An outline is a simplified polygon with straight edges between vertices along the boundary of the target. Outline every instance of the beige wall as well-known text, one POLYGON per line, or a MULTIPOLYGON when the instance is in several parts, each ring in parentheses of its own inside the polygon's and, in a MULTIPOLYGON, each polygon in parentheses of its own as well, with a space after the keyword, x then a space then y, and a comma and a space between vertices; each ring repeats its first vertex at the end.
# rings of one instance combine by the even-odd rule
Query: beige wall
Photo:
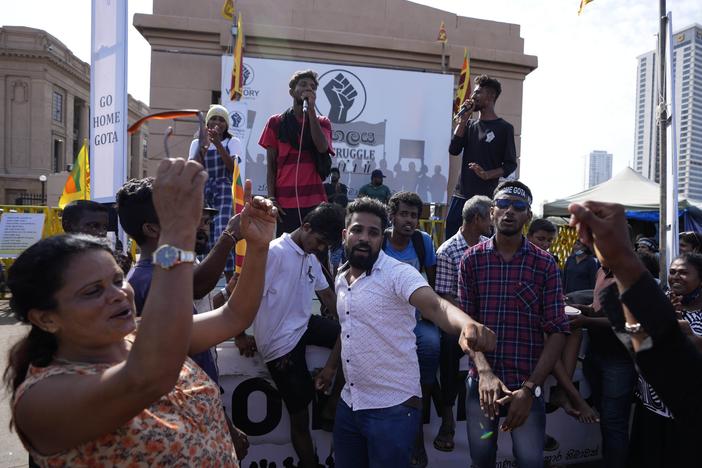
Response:
MULTIPOLYGON (((88 138, 89 114, 90 70, 89 65, 79 59, 57 39, 44 31, 26 27, 2 26, 0 33, 0 204, 13 204, 16 197, 24 193, 41 194, 40 175, 50 175, 54 170, 65 171, 67 165, 72 164, 84 138, 88 138), (59 122, 52 118, 53 92, 57 92, 63 97, 63 111, 59 122), (61 151, 56 165, 53 160, 54 140, 62 140, 61 151)), ((143 151, 137 149, 144 145, 148 138, 148 128, 144 129, 133 137, 128 148, 130 175, 142 177, 144 172, 143 151)), ((149 112, 148 106, 130 97, 128 106, 130 123, 149 112)))
MULTIPOLYGON (((440 22, 445 21, 449 40, 446 50, 449 72, 458 74, 463 60, 463 47, 470 47, 472 75, 485 73, 495 76, 503 83, 503 94, 497 104, 497 113, 514 125, 518 152, 521 132, 523 82, 526 75, 537 67, 537 57, 524 54, 519 25, 495 22, 457 16, 451 13, 401 0, 237 0, 236 5, 243 15, 247 56, 256 57, 290 59, 414 70, 441 71, 441 46, 436 41, 440 22)), ((133 23, 152 46, 151 79, 151 108, 155 111, 179 108, 206 108, 211 102, 212 92, 220 90, 220 60, 230 41, 230 23, 219 15, 222 1, 154 0, 152 15, 136 14, 133 23)), ((195 128, 193 124, 175 122, 173 148, 186 153, 195 128)), ((149 148, 150 158, 163 157, 162 135, 169 122, 152 124, 149 148)), ((451 164, 451 172, 455 177, 459 164, 451 164)))

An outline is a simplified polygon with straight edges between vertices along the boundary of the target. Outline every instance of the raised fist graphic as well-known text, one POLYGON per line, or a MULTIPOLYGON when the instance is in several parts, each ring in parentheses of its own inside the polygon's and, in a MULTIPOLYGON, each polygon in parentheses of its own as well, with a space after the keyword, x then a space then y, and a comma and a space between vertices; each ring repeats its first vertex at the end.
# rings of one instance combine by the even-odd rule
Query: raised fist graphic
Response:
POLYGON ((250 81, 251 76, 251 72, 249 68, 245 66, 242 71, 242 85, 247 85, 250 81))
POLYGON ((231 114, 231 116, 232 122, 234 127, 239 127, 243 119, 243 117, 240 113, 236 112, 235 112, 231 114))
POLYGON ((339 73, 324 86, 324 91, 331 105, 328 117, 333 123, 346 123, 348 111, 352 106, 358 94, 347 78, 341 73, 339 73))

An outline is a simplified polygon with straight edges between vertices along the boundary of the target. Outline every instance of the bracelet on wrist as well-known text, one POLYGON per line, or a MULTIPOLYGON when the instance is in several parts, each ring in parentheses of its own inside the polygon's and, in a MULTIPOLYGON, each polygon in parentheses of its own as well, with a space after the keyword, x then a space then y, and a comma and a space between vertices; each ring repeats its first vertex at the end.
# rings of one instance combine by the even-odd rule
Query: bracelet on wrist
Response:
POLYGON ((238 243, 239 239, 230 231, 225 229, 226 230, 222 231, 222 235, 228 236, 232 240, 234 244, 238 243))
POLYGON ((223 297, 225 301, 228 300, 230 295, 229 292, 226 287, 223 287, 220 291, 220 293, 223 297))
POLYGON ((624 332, 631 335, 638 334, 644 331, 641 324, 639 323, 635 323, 631 324, 629 323, 625 323, 624 326, 624 332))

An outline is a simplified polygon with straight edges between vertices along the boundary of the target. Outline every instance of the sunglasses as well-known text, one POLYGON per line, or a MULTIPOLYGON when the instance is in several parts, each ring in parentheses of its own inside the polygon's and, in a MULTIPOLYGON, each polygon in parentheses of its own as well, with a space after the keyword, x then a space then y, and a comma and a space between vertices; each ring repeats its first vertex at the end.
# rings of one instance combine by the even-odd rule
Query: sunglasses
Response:
POLYGON ((527 210, 530 206, 528 202, 522 200, 504 199, 495 199, 494 202, 495 206, 500 209, 508 209, 510 206, 514 208, 515 211, 522 212, 527 210))

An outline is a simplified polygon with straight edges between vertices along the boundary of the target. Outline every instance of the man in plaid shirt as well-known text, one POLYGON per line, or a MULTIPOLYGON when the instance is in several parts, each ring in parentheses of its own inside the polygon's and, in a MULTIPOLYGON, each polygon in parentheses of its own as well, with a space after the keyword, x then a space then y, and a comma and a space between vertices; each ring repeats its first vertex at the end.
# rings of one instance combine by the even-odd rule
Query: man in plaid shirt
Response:
POLYGON ((491 214, 496 233, 493 238, 468 250, 460 264, 458 295, 460 305, 469 316, 496 331, 497 349, 488 353, 470 353, 471 360, 467 388, 467 431, 472 462, 475 467, 495 467, 498 425, 501 417, 506 416, 499 429, 512 432, 513 453, 520 468, 542 467, 545 429, 545 409, 541 386, 561 353, 569 327, 565 313, 559 272, 553 256, 533 246, 522 234, 525 225, 531 218, 531 192, 527 186, 517 181, 505 181, 496 187, 491 214))

